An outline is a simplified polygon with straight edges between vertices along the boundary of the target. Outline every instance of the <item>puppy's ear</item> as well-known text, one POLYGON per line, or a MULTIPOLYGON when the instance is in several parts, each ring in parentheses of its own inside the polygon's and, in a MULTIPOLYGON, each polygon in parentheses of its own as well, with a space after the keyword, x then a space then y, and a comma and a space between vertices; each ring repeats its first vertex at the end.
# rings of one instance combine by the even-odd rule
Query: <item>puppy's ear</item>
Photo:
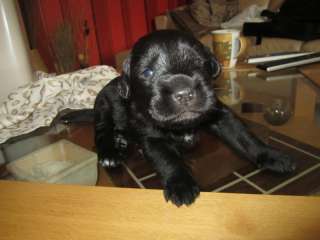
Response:
POLYGON ((205 49, 207 57, 207 62, 205 64, 207 68, 208 68, 212 78, 214 79, 218 77, 220 75, 221 71, 221 66, 220 64, 211 52, 209 48, 207 47, 205 47, 205 49))
POLYGON ((130 55, 124 60, 123 65, 123 66, 121 78, 119 82, 118 87, 119 94, 122 98, 127 99, 129 98, 130 94, 129 81, 130 73, 130 69, 131 55, 130 55))
POLYGON ((220 75, 221 71, 221 66, 220 64, 214 56, 212 55, 210 62, 212 74, 212 78, 216 79, 214 78, 216 78, 220 75))

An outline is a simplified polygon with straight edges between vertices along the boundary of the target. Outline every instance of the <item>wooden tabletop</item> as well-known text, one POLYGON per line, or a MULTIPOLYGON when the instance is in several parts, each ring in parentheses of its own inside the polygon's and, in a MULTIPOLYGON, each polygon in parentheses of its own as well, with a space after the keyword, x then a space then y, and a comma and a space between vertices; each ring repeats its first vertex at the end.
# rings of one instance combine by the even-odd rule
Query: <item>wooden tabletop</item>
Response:
POLYGON ((208 239, 282 239, 319 239, 320 233, 320 197, 300 197, 257 195, 213 193, 203 193, 195 204, 189 207, 178 208, 164 201, 161 190, 128 189, 120 188, 55 185, 0 181, 0 239, 11 240, 45 240, 83 239, 88 240, 137 239, 141 240, 148 239, 208 239))

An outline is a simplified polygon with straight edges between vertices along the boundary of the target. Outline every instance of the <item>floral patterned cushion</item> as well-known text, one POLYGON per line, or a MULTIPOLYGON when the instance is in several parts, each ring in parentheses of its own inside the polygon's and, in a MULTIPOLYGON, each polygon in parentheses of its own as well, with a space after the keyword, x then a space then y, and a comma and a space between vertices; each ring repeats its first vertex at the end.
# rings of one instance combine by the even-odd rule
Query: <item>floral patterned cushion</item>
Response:
POLYGON ((41 127, 50 126, 57 114, 66 109, 88 109, 92 108, 97 94, 100 90, 114 78, 119 75, 113 67, 100 65, 102 66, 95 66, 70 73, 55 76, 37 73, 39 80, 27 84, 18 88, 10 93, 7 98, 0 107, 0 143, 3 143, 10 138, 29 133, 41 127))

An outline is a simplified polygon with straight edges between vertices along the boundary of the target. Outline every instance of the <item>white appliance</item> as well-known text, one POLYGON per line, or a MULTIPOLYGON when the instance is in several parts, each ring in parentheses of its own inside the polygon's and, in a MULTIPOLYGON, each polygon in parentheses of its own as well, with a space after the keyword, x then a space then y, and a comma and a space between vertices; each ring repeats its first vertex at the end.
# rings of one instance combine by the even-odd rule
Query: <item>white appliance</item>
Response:
POLYGON ((27 44, 27 40, 23 25, 22 19, 18 7, 18 3, 14 0, 0 0, 0 71, 0 105, 12 90, 33 80, 34 76, 29 56, 29 48, 27 44))

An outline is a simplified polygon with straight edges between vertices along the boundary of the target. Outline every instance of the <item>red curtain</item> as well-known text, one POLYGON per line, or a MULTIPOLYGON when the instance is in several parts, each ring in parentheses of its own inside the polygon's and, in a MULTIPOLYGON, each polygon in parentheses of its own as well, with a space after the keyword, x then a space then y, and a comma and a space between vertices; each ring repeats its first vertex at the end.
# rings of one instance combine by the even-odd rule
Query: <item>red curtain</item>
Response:
POLYGON ((76 48, 78 49, 85 46, 88 51, 88 61, 89 65, 103 64, 114 65, 115 61, 114 57, 116 53, 131 48, 135 41, 144 35, 154 30, 154 17, 163 14, 168 10, 175 8, 188 2, 188 0, 33 0, 29 0, 28 5, 32 10, 35 27, 34 34, 35 44, 50 71, 55 71, 54 61, 50 47, 50 43, 52 35, 57 28, 63 21, 68 20, 71 24, 74 30, 76 48), (83 29, 84 22, 89 32, 88 38, 85 39, 83 35, 83 29))

